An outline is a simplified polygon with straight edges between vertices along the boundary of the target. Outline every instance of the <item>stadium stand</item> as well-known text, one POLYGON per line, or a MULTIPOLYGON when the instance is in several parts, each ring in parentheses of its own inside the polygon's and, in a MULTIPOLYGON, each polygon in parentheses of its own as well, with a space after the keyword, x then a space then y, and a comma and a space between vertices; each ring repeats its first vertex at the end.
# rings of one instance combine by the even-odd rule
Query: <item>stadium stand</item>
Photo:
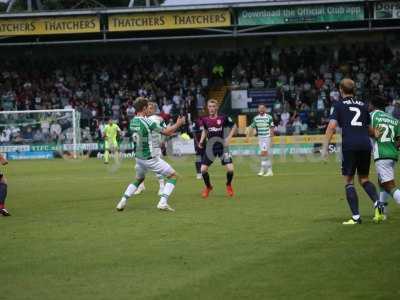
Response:
MULTIPOLYGON (((225 52, 219 56, 211 51, 188 55, 174 55, 158 54, 151 57, 116 56, 64 57, 62 61, 44 57, 35 60, 23 59, 3 61, 0 82, 1 110, 76 108, 81 112, 81 127, 90 132, 91 139, 98 140, 99 130, 107 116, 118 120, 122 128, 126 129, 134 111, 132 104, 134 98, 141 95, 146 96, 157 102, 161 113, 166 120, 177 115, 190 113, 195 117, 208 97, 217 97, 221 103, 225 95, 229 95, 225 86, 232 88, 272 88, 277 90, 277 98, 272 110, 277 129, 277 134, 301 134, 323 132, 329 112, 330 103, 338 98, 337 84, 345 76, 355 78, 359 93, 365 97, 374 94, 386 94, 393 102, 386 110, 400 117, 399 97, 400 93, 400 53, 383 46, 368 44, 354 46, 350 49, 344 47, 334 50, 324 46, 299 49, 292 48, 280 50, 278 60, 273 60, 270 48, 225 52), (219 65, 223 66, 223 74, 216 76, 214 68, 219 65)), ((13 136, 8 134, 2 137, 2 143, 7 143, 13 136)))

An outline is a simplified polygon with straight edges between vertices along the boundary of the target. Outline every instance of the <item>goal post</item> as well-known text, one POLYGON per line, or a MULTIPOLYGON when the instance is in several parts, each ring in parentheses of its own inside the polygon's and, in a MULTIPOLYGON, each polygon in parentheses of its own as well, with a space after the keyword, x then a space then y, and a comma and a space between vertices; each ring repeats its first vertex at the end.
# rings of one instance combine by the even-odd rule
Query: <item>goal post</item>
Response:
MULTIPOLYGON (((80 150, 79 146, 81 142, 80 113, 74 109, 53 109, 51 110, 34 110, 12 111, 0 111, 0 142, 1 148, 0 152, 12 153, 16 155, 22 152, 30 155, 34 152, 41 149, 49 150, 46 152, 55 151, 66 152, 71 153, 72 157, 76 158, 80 150)), ((41 151, 42 154, 46 151, 41 151)))

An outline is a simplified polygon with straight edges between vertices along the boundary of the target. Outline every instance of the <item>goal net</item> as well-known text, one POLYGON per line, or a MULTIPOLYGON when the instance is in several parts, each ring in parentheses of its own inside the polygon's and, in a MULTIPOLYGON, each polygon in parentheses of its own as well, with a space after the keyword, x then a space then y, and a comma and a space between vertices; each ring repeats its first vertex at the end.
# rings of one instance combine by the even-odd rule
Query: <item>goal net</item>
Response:
POLYGON ((0 152, 4 153, 12 159, 33 158, 42 158, 39 156, 54 155, 69 155, 72 157, 76 157, 80 151, 79 147, 81 138, 80 123, 80 116, 79 112, 73 109, 59 109, 55 110, 37 110, 15 111, 0 111, 0 152))

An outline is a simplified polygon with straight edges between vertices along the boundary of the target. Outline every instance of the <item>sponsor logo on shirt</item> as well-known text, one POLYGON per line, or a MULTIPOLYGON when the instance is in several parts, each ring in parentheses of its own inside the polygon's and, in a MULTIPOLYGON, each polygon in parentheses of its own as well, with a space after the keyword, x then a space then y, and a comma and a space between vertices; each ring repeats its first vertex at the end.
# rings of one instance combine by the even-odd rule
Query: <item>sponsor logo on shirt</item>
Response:
POLYGON ((211 127, 207 129, 209 130, 207 131, 212 132, 218 132, 222 131, 222 127, 211 127))

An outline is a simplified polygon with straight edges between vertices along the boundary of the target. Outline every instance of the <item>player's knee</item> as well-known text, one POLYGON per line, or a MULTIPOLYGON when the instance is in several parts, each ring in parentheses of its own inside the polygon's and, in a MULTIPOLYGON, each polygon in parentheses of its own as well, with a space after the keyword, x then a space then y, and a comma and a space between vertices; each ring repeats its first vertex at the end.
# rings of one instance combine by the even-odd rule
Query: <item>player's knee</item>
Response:
POLYGON ((136 181, 137 185, 140 185, 143 181, 144 183, 145 177, 144 176, 142 177, 143 176, 138 176, 137 178, 136 176, 136 181))
POLYGON ((364 185, 365 183, 369 182, 369 178, 367 177, 361 177, 361 175, 358 179, 360 185, 364 185))
POLYGON ((345 176, 345 183, 348 184, 353 184, 354 182, 354 177, 352 176, 345 176))
POLYGON ((167 178, 168 180, 173 179, 177 181, 177 177, 176 173, 172 173, 171 175, 167 176, 167 178))
POLYGON ((226 168, 228 172, 233 172, 234 171, 234 167, 233 164, 230 164, 226 165, 226 168))
POLYGON ((395 182, 394 181, 390 181, 388 182, 382 183, 381 186, 386 192, 391 193, 392 190, 396 188, 395 182))
POLYGON ((203 165, 201 167, 201 173, 207 173, 208 171, 208 167, 203 165))

